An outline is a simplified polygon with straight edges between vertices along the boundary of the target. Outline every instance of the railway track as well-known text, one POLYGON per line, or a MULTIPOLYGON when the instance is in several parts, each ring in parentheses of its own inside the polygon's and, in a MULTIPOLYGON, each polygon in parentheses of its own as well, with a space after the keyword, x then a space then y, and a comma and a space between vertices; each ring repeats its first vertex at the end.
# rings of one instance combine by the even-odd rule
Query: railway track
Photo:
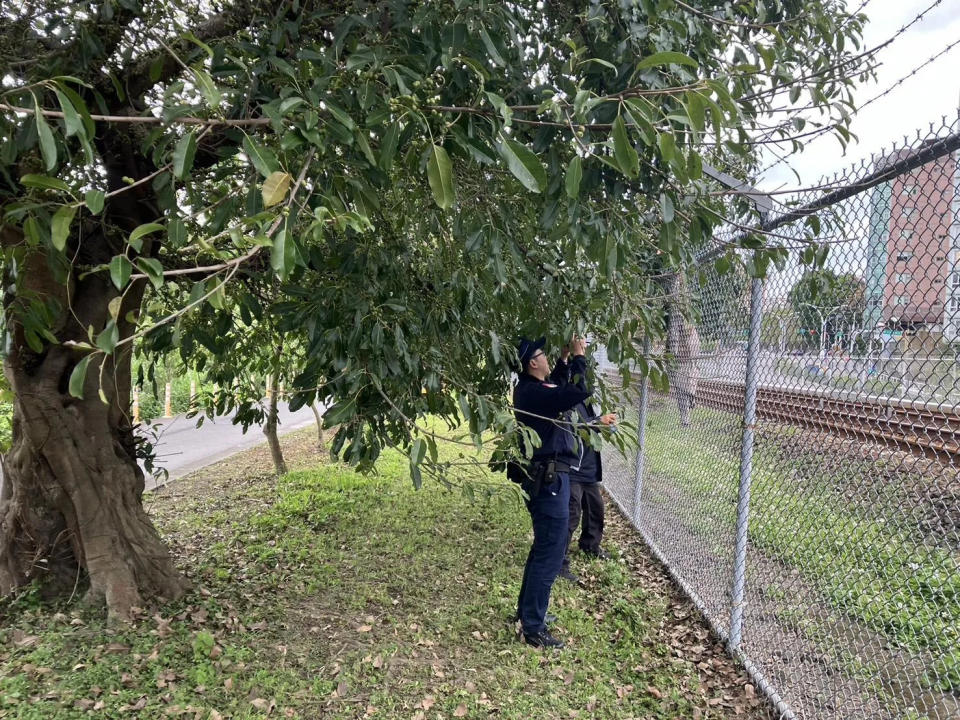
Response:
MULTIPOLYGON (((880 397, 857 398, 850 393, 828 394, 794 388, 760 386, 757 397, 757 413, 759 419, 817 428, 850 437, 875 440, 897 449, 915 452, 960 464, 960 414, 951 408, 942 409, 934 405, 880 397)), ((697 403, 707 407, 742 414, 744 406, 744 385, 715 381, 701 381, 697 388, 697 403)))

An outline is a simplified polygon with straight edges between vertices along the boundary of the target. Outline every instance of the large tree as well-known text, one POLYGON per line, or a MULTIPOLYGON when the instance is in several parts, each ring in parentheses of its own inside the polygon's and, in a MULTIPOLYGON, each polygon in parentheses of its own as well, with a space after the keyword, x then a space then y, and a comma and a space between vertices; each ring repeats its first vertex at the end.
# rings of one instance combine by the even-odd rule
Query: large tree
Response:
POLYGON ((408 445, 415 479, 435 440, 421 422, 427 413, 466 418, 475 436, 488 427, 504 438, 517 431, 505 400, 512 341, 518 332, 547 333, 555 340, 585 327, 606 341, 616 362, 636 359, 636 334, 657 322, 654 275, 691 257, 723 215, 723 202, 709 193, 700 169, 705 160, 727 169, 749 166, 757 144, 798 132, 788 113, 767 114, 787 102, 813 105, 845 137, 849 83, 868 58, 856 53, 863 17, 848 17, 840 0, 747 0, 688 4, 674 0, 629 2, 399 2, 271 0, 185 4, 165 0, 27 1, 0 10, 0 191, 6 333, 4 367, 15 397, 14 431, 0 495, 0 593, 37 578, 52 590, 73 587, 79 571, 88 579, 90 599, 105 601, 113 617, 124 618, 147 596, 176 597, 187 588, 141 506, 143 482, 129 410, 131 345, 147 335, 159 353, 206 336, 205 349, 223 361, 231 358, 231 336, 258 321, 257 286, 272 284, 271 310, 306 354, 295 390, 303 403, 317 396, 331 404, 327 420, 341 426, 333 447, 350 461, 368 467, 386 444, 408 445), (186 298, 157 323, 139 315, 145 295, 186 298))

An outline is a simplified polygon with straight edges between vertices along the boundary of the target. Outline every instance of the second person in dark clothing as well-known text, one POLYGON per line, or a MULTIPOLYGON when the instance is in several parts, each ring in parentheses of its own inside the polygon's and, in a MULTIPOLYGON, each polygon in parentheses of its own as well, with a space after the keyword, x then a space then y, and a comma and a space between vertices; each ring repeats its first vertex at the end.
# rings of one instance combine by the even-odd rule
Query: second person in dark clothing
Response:
MULTIPOLYGON (((604 524, 604 501, 600 487, 602 480, 602 456, 584 437, 577 437, 577 459, 570 465, 570 499, 567 549, 559 576, 576 583, 578 579, 570 569, 570 546, 577 527, 582 526, 578 546, 585 554, 606 560, 609 556, 601 547, 604 524)), ((587 391, 585 357, 576 355, 571 359, 566 347, 552 375, 553 379, 573 385, 582 391, 587 391)), ((599 414, 594 404, 584 401, 575 406, 575 421, 592 433, 599 433, 601 426, 609 427, 616 423, 616 415, 612 413, 599 414)))

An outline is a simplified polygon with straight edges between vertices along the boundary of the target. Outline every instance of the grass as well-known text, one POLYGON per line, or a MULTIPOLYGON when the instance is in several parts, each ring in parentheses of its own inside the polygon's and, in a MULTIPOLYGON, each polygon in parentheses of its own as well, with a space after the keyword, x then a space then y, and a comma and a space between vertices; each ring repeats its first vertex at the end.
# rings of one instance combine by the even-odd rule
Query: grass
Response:
POLYGON ((134 628, 107 629, 100 613, 75 605, 49 609, 28 595, 0 607, 0 718, 252 718, 256 717, 333 718, 676 718, 769 717, 768 711, 687 602, 683 601, 621 520, 609 517, 608 545, 619 559, 605 562, 574 558, 584 585, 558 584, 552 609, 559 615, 558 632, 569 644, 563 652, 543 652, 521 644, 510 621, 530 533, 525 510, 505 491, 482 500, 428 484, 420 492, 412 489, 405 456, 386 452, 376 475, 363 477, 339 466, 318 464, 308 431, 283 439, 293 472, 277 480, 268 473, 269 457, 262 447, 178 482, 150 500, 151 512, 196 587, 182 602, 145 611, 134 628))
MULTIPOLYGON (((857 475, 846 476, 843 464, 826 470, 822 451, 804 459, 794 444, 790 458, 776 442, 758 442, 755 452, 749 533, 754 546, 787 563, 824 594, 835 608, 841 609, 905 648, 929 650, 935 660, 925 681, 947 692, 960 692, 960 558, 941 544, 919 542, 901 505, 888 500, 897 494, 887 489, 887 502, 869 508, 848 502, 842 488, 857 475), (794 472, 803 463, 805 474, 794 472)), ((739 421, 731 415, 703 407, 694 412, 693 430, 678 428, 675 411, 662 403, 651 408, 647 442, 650 473, 676 481, 690 501, 679 510, 702 525, 729 528, 735 524, 739 458, 728 446, 731 437, 737 437, 739 421)))

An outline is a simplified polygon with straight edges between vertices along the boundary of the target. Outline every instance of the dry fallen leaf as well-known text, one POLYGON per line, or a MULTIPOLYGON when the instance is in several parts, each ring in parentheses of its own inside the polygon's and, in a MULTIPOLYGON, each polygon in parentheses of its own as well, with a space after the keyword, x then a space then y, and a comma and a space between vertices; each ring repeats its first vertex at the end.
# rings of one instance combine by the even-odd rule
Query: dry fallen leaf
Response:
POLYGON ((207 720, 223 720, 223 715, 214 709, 211 709, 209 714, 207 720))
POLYGON ((431 695, 426 695, 422 700, 420 704, 424 711, 429 711, 431 707, 435 704, 435 697, 431 695))
POLYGON ((459 718, 467 716, 467 708, 464 703, 460 703, 453 712, 453 716, 459 718))
POLYGON ((465 688, 468 692, 473 693, 475 692, 477 688, 475 684, 471 681, 467 681, 465 684, 465 688))
POLYGON ((227 678, 224 682, 224 688, 227 692, 231 692, 234 686, 234 682, 233 678, 227 678))
POLYGON ((358 627, 357 630, 362 633, 369 632, 372 630, 372 626, 368 625, 365 624, 358 627))

